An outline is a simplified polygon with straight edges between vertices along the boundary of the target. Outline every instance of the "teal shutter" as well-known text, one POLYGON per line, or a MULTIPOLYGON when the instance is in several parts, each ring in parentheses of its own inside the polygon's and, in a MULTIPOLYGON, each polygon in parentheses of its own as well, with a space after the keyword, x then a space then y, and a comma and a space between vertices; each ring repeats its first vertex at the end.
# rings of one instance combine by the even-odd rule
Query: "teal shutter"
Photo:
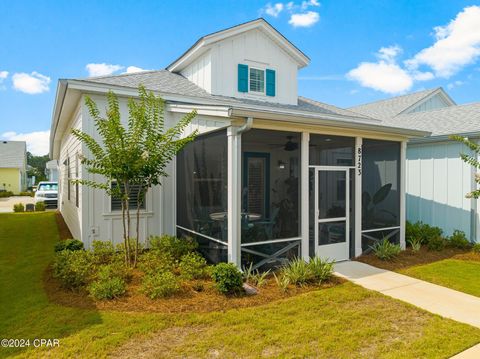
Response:
POLYGON ((269 96, 275 96, 275 70, 267 69, 266 72, 266 95, 269 96))
POLYGON ((241 92, 248 92, 248 65, 240 64, 238 64, 238 91, 241 92))

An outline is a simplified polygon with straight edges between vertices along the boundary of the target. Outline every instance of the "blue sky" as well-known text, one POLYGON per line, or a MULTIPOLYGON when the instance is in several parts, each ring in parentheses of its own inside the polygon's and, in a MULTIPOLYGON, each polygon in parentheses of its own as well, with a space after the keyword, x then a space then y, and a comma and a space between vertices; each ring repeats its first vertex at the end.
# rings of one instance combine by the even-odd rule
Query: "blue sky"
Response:
POLYGON ((339 106, 346 107, 421 89, 443 86, 457 103, 480 101, 480 1, 406 1, 312 0, 287 2, 269 1, 186 1, 178 2, 156 1, 14 1, 2 0, 0 6, 0 137, 7 139, 26 139, 31 151, 38 154, 46 152, 53 104, 58 79, 85 77, 92 73, 101 74, 115 70, 119 73, 136 69, 162 69, 203 35, 262 16, 311 58, 311 65, 299 72, 299 94, 339 106))

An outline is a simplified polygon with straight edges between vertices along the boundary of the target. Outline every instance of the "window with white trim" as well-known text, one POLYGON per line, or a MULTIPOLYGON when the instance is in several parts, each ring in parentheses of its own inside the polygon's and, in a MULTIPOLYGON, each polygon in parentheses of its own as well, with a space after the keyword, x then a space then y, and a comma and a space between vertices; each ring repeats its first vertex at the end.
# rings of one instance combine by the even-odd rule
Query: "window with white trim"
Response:
POLYGON ((249 79, 249 90, 252 92, 263 93, 261 94, 265 93, 265 71, 260 69, 254 68, 250 68, 249 79))

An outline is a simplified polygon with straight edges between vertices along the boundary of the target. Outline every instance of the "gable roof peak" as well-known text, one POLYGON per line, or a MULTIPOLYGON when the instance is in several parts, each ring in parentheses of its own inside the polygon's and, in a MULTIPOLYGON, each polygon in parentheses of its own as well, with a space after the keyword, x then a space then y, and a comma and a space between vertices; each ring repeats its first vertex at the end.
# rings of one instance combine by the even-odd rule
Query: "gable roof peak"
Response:
POLYGON ((178 58, 165 68, 172 72, 179 72, 196 58, 207 50, 209 45, 230 37, 235 36, 244 32, 256 29, 259 29, 278 42, 281 47, 298 63, 299 68, 307 66, 310 61, 309 57, 306 55, 268 22, 262 17, 202 36, 184 53, 178 58))

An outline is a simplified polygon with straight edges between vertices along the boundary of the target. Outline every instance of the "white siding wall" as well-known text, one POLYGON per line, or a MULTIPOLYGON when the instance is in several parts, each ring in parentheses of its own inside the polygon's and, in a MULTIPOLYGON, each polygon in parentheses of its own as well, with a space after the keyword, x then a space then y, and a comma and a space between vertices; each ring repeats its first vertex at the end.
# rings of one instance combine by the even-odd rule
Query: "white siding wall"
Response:
POLYGON ((69 125, 61 142, 60 156, 58 168, 59 196, 59 208, 71 232, 73 237, 78 239, 83 240, 81 233, 82 221, 82 213, 81 209, 82 203, 82 186, 79 186, 78 201, 78 208, 77 201, 76 185, 69 183, 68 179, 69 169, 70 171, 70 179, 81 178, 82 174, 82 170, 79 161, 78 155, 82 154, 82 145, 71 133, 71 128, 82 129, 82 114, 79 107, 75 112, 69 125), (68 195, 68 188, 70 188, 70 198, 68 195))
POLYGON ((181 73, 184 76, 189 80, 205 90, 209 93, 211 93, 211 81, 212 77, 211 72, 211 59, 210 50, 208 52, 199 57, 199 58, 183 70, 181 73))
POLYGON ((465 198, 465 194, 471 191, 472 185, 472 169, 459 158, 459 153, 467 151, 463 145, 453 142, 442 142, 425 144, 409 145, 407 151, 407 219, 411 221, 419 221, 441 227, 446 235, 450 235, 455 229, 463 230, 470 239, 474 234, 472 220, 472 200, 465 198))
POLYGON ((211 94, 243 98, 286 104, 297 104, 297 76, 298 68, 296 62, 275 42, 260 30, 254 29, 218 42, 212 45, 211 49, 183 70, 181 74, 211 94), (272 97, 238 92, 238 64, 245 64, 262 69, 270 68, 276 71, 276 96, 272 97))
POLYGON ((418 106, 407 112, 411 113, 427 111, 441 108, 448 107, 448 104, 443 100, 441 96, 437 94, 438 95, 434 96, 426 101, 422 103, 418 106))
MULTIPOLYGON (((90 116, 85 105, 81 105, 73 117, 70 125, 61 141, 59 164, 59 180, 60 186, 59 197, 60 209, 74 237, 82 240, 88 249, 93 240, 106 240, 116 243, 122 242, 122 216, 120 211, 110 211, 110 198, 102 190, 98 190, 85 186, 79 186, 79 207, 77 208, 75 201, 75 186, 71 184, 70 199, 68 201, 68 188, 66 159, 70 157, 70 168, 71 178, 75 178, 77 154, 83 153, 88 156, 88 150, 69 133, 72 127, 81 129, 100 140, 94 126, 94 121, 90 116)), ((176 209, 175 186, 175 164, 171 163, 168 167, 169 176, 162 181, 162 185, 152 189, 147 195, 145 212, 141 214, 140 225, 140 237, 142 241, 150 235, 156 235, 164 233, 175 234, 176 209)), ((198 116, 187 129, 186 135, 197 129, 201 134, 229 126, 230 121, 219 118, 204 116, 198 116)), ((100 176, 91 174, 82 168, 79 162, 79 177, 90 180, 103 181, 100 176)), ((165 122, 169 127, 184 115, 165 112, 165 122)), ((92 99, 96 102, 100 111, 104 111, 107 105, 105 96, 93 95, 92 99)), ((125 122, 128 118, 127 99, 121 97, 120 102, 121 116, 125 122)), ((134 213, 132 213, 132 237, 135 232, 135 224, 134 213)), ((80 103, 84 103, 83 97, 80 103)))

